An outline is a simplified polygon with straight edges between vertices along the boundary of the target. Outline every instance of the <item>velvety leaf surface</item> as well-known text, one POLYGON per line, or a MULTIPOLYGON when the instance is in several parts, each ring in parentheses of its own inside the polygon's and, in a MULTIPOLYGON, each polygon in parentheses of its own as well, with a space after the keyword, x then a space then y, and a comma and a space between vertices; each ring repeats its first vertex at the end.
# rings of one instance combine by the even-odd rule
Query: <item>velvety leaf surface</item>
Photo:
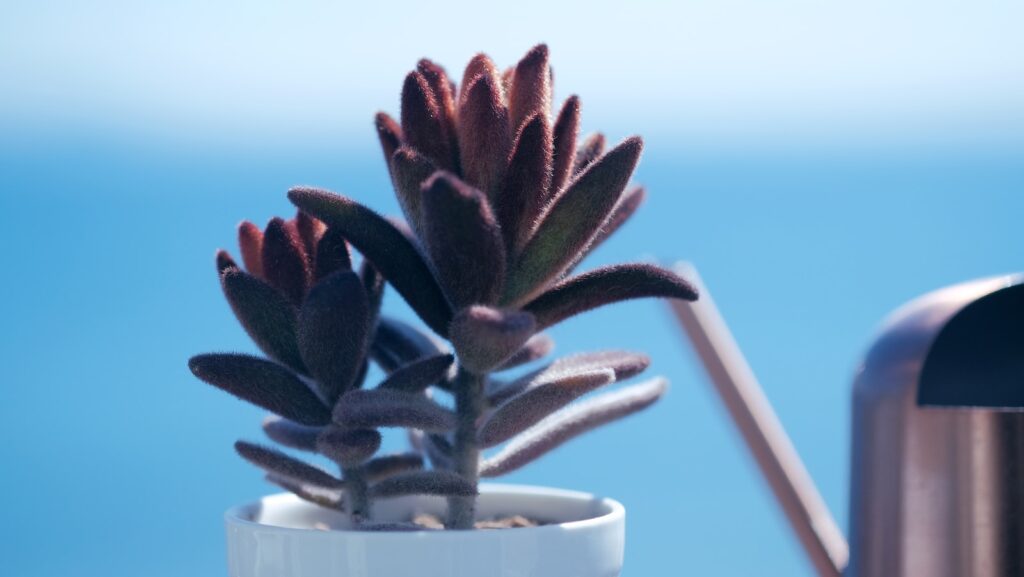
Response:
POLYGON ((461 365, 471 372, 478 374, 485 374, 506 361, 520 349, 523 345, 535 332, 535 322, 531 314, 514 311, 505 311, 477 305, 461 310, 452 321, 449 338, 456 351, 461 365))
POLYGON ((219 275, 224 273, 228 269, 235 269, 239 268, 236 262, 226 250, 221 249, 217 251, 215 258, 217 271, 219 275))
POLYGON ((524 248, 515 268, 510 273, 503 302, 507 304, 517 304, 531 300, 572 264, 580 253, 586 249, 617 203, 638 161, 642 148, 642 141, 635 137, 626 140, 582 173, 549 204, 530 240, 524 248))
POLYGON ((306 501, 328 509, 340 511, 344 510, 342 492, 338 490, 328 489, 313 486, 294 481, 273 473, 269 473, 265 476, 265 480, 270 483, 278 486, 294 494, 300 498, 306 501))
POLYGON ((455 414, 447 409, 419 394, 387 389, 353 390, 342 396, 334 410, 333 417, 335 422, 343 427, 350 428, 406 427, 433 432, 441 432, 453 429, 456 423, 455 414))
POLYGON ((406 219, 418 237, 422 238, 424 229, 424 221, 422 211, 422 186, 430 176, 437 172, 437 166, 426 157, 411 147, 403 146, 394 153, 391 163, 393 182, 398 200, 406 219))
POLYGON ((333 273, 339 271, 352 269, 351 255, 346 240, 339 229, 326 229, 318 242, 315 254, 314 279, 318 282, 333 273))
POLYGON ((256 277, 236 269, 227 269, 221 276, 222 287, 226 298, 240 323, 258 347, 270 357, 300 372, 305 372, 305 367, 298 349, 297 338, 297 309, 282 293, 256 277))
POLYGON ((324 427, 304 425, 278 416, 268 416, 263 420, 262 427, 268 438, 285 447, 312 452, 316 452, 316 446, 317 438, 324 427))
POLYGON ((302 242, 303 249, 306 256, 308 270, 312 271, 316 261, 316 251, 320 240, 325 231, 325 225, 320 221, 299 210, 294 220, 296 229, 302 242))
POLYGON ((398 368, 379 384, 379 388, 396 390, 414 393, 418 393, 446 378, 454 361, 454 356, 450 354, 442 354, 415 361, 398 368))
POLYGON ((627 387, 583 401, 549 417, 514 439, 495 455, 483 461, 480 470, 481 477, 495 477, 512 472, 553 450, 573 438, 593 429, 640 411, 657 401, 667 391, 667 380, 660 378, 627 387))
POLYGON ((262 257, 263 276, 268 283, 283 293, 296 306, 301 305, 309 283, 309 274, 308 265, 302 241, 295 227, 287 225, 283 219, 275 217, 269 223, 263 236, 262 257))
POLYGON ((371 486, 369 490, 370 497, 383 498, 421 494, 443 496, 472 496, 477 494, 476 486, 465 478, 450 471, 415 471, 389 477, 371 486))
POLYGON ((313 287, 303 305, 299 315, 299 346, 304 362, 321 387, 325 398, 332 402, 346 391, 352 388, 369 346, 370 328, 370 317, 369 304, 360 277, 353 272, 342 270, 334 273, 313 287))
POLYGON ((441 110, 428 81, 418 70, 408 73, 402 92, 401 101, 401 120, 403 136, 405 143, 423 154, 440 167, 454 167, 454 156, 444 123, 444 119, 441 110))
POLYGON ((554 381, 575 375, 583 374, 606 369, 613 371, 615 380, 622 381, 639 374, 648 368, 651 360, 646 354, 615 350, 574 354, 558 359, 544 367, 526 374, 511 383, 489 385, 487 390, 488 400, 493 405, 499 404, 539 383, 554 381))
POLYGON ((485 448, 501 443, 526 430, 554 412, 587 393, 615 381, 615 372, 609 369, 600 369, 589 372, 571 374, 555 379, 533 382, 521 392, 498 406, 478 429, 478 442, 485 448))
POLYGON ((580 146, 576 153, 574 161, 574 174, 578 174, 584 171, 600 157, 604 150, 606 145, 606 140, 603 134, 599 133, 595 133, 588 136, 580 146))
POLYGON ((343 467, 355 467, 361 465, 369 459, 379 450, 383 438, 378 431, 370 429, 346 429, 332 425, 327 427, 322 431, 317 440, 317 448, 319 452, 343 467))
POLYGON ((506 263, 505 249, 499 226, 483 193, 465 184, 452 174, 441 171, 430 177, 424 185, 422 202, 425 230, 424 240, 441 282, 452 303, 458 308, 476 303, 492 303, 500 294, 506 263))
POLYGON ((512 142, 513 133, 510 128, 507 108, 502 98, 501 88, 497 78, 488 73, 484 73, 470 80, 469 84, 465 86, 465 95, 462 99, 458 117, 458 135, 460 146, 462 177, 467 183, 491 196, 499 194, 512 142))
POLYGON ((274 362, 249 355, 227 353, 223 354, 203 354, 190 358, 189 367, 195 376, 204 381, 249 402, 281 416, 303 424, 317 426, 331 423, 331 413, 309 386, 295 374, 285 367, 274 362))
POLYGON ((352 245, 357 247, 378 269, 428 325, 440 335, 445 336, 452 314, 452 309, 431 271, 418 250, 403 234, 384 218, 350 199, 321 190, 300 188, 289 191, 289 199, 302 209, 341 231, 352 245))
POLYGON ((485 53, 478 53, 472 57, 464 70, 460 85, 461 89, 458 95, 458 105, 461 106, 468 94, 468 88, 477 77, 482 76, 487 76, 498 82, 500 78, 498 70, 493 61, 485 53))
POLYGON ((458 145, 456 139, 454 88, 443 67, 427 59, 421 59, 417 65, 417 70, 426 80, 436 103, 440 117, 442 135, 451 154, 441 166, 445 170, 458 171, 458 145))
POLYGON ((587 253, 594 251, 619 229, 636 211, 644 201, 646 197, 645 188, 637 186, 627 190, 616 205, 611 214, 587 249, 587 253))
POLYGON ((565 319, 600 306, 632 299, 649 297, 672 298, 692 301, 698 298, 697 289, 688 282, 669 271, 653 265, 637 263, 605 267, 564 280, 528 304, 522 309, 535 315, 539 331, 565 319))
POLYGON ((371 332, 376 324, 379 317, 386 286, 386 282, 383 276, 377 268, 369 259, 364 258, 360 268, 360 279, 365 292, 368 305, 369 315, 369 325, 371 332))
POLYGON ((249 462, 276 476, 282 477, 291 481, 329 489, 339 489, 344 487, 344 482, 321 469, 294 458, 280 451, 245 441, 236 441, 235 446, 236 451, 249 462))
POLYGON ((263 274, 262 261, 262 254, 263 232, 254 223, 247 221, 242 221, 238 227, 239 244, 243 262, 248 273, 258 277, 262 278, 263 274))
POLYGON ((495 369, 497 371, 509 370, 542 358, 550 354, 554 349, 555 344, 553 339, 545 334, 537 334, 532 337, 514 354, 500 366, 495 369))
POLYGON ((368 460, 363 466, 363 473, 370 482, 377 481, 398 474, 422 469, 424 465, 423 459, 420 455, 413 453, 401 453, 397 454, 385 455, 368 460))
POLYGON ((539 114, 545 117, 550 113, 552 95, 551 76, 549 64, 549 53, 547 45, 541 44, 531 49, 518 63, 513 74, 509 99, 509 112, 512 126, 516 131, 529 119, 535 115, 539 114))
POLYGON ((516 256, 525 244, 546 202, 552 178, 552 136, 546 115, 538 113, 526 121, 516 138, 502 192, 495 200, 496 210, 508 253, 516 256))
POLYGON ((382 150, 384 155, 385 163, 390 164, 392 158, 395 152, 402 144, 402 134, 400 125, 390 116, 383 112, 378 112, 375 116, 374 122, 382 150))
POLYGON ((385 371, 391 372, 403 365, 428 356, 435 356, 445 353, 438 344, 429 336, 413 326, 392 317, 382 316, 378 323, 375 338, 371 346, 371 351, 375 360, 380 364, 385 371))
POLYGON ((563 105, 554 126, 553 133, 553 170, 550 191, 552 195, 560 192, 571 177, 576 155, 576 142, 579 134, 581 107, 578 96, 574 95, 569 97, 563 105))

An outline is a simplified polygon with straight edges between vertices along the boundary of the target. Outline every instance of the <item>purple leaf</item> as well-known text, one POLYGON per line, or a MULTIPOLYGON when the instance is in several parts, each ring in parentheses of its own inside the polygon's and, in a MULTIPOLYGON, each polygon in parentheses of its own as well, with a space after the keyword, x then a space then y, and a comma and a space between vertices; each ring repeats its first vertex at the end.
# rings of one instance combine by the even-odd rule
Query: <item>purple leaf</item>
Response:
POLYGON ((400 125, 391 117, 387 114, 383 112, 378 112, 375 116, 374 123, 383 152, 386 164, 390 165, 391 159, 394 153, 402 144, 402 133, 400 125))
POLYGON ((244 354, 203 354, 190 358, 189 367, 195 376, 204 381, 249 402, 281 416, 303 424, 317 426, 329 424, 332 414, 307 384, 287 368, 274 362, 244 354))
POLYGON ((454 155, 442 112, 428 81, 419 71, 412 71, 407 76, 402 90, 401 103, 401 115, 402 131, 405 143, 418 151, 441 167, 454 167, 454 155))
POLYGON ((494 456, 483 461, 480 468, 480 476, 485 477, 495 477, 509 473, 533 461, 575 437, 593 429, 640 411, 657 401, 667 391, 667 381, 659 377, 649 381, 607 393, 579 403, 549 417, 510 442, 494 456))
POLYGON ((340 489, 344 487, 344 482, 321 469, 294 458, 280 451, 256 444, 238 440, 235 444, 236 451, 246 460, 267 472, 291 481, 329 489, 340 489))
POLYGON ((552 134, 546 115, 538 113, 526 121, 518 135, 511 155, 502 193, 497 196, 495 204, 501 228, 509 254, 515 255, 523 248, 547 200, 552 177, 552 134))
POLYGON ((478 374, 485 374, 506 361, 521 348, 524 343, 535 333, 535 322, 532 315, 518 311, 505 311, 477 305, 462 310, 456 315, 451 324, 449 338, 456 351, 461 365, 471 372, 478 374))
POLYGON ((432 432, 441 432, 453 429, 456 423, 455 413, 431 401, 421 394, 384 389, 350 391, 340 398, 333 412, 333 418, 336 423, 347 428, 407 427, 432 432))
POLYGON ((457 309, 474 303, 492 303, 500 294, 505 268, 505 251, 500 229, 484 194, 462 182, 450 173, 439 171, 424 183, 422 202, 424 221, 424 242, 447 294, 457 309))
POLYGON ((412 148, 404 146, 396 151, 392 157, 392 176, 397 198, 404 214, 417 236, 422 237, 424 228, 422 209, 422 185, 429 177, 437 171, 436 165, 427 158, 412 148))
POLYGON ((317 440, 317 451, 342 466, 346 468, 359 466, 368 460, 379 450, 382 440, 381 434, 377 431, 372 429, 347 429, 331 425, 322 431, 317 440))
POLYGON ((697 289, 688 282, 671 272, 649 264, 636 263, 604 267, 564 280, 525 306, 524 310, 536 315, 538 329, 542 330, 577 314, 605 305, 631 299, 650 297, 679 299, 691 301, 698 299, 697 289))
POLYGON ((369 482, 378 481, 391 476, 398 474, 422 469, 424 465, 423 459, 420 455, 413 453, 397 453, 399 454, 385 455, 374 458, 366 462, 363 466, 363 472, 369 482))
POLYGON ((298 349, 296 332, 297 328, 297 309, 285 296, 265 282, 254 276, 237 269, 228 269, 221 276, 222 287, 226 298, 240 323, 255 343, 265 354, 300 372, 305 372, 305 367, 298 349))
POLYGON ((369 325, 371 332, 378 320, 383 300, 385 288, 385 279, 369 259, 364 258, 360 268, 360 279, 366 294, 369 314, 369 325))
POLYGON ((347 243, 340 230, 328 228, 319 239, 315 253, 314 279, 318 282, 336 271, 352 269, 351 257, 347 243))
POLYGON ((421 494, 443 496, 473 496, 478 493, 475 484, 455 473, 448 471, 415 471, 389 477, 372 485, 369 489, 370 497, 383 498, 421 494))
POLYGON ((325 396, 331 404, 345 392, 351 389, 366 354, 369 343, 370 330, 369 305, 361 280, 354 272, 342 270, 334 273, 313 287, 300 310, 298 338, 299 348, 304 362, 318 382, 325 396))
POLYGON ((588 246, 617 203, 637 163, 642 147, 642 141, 636 136, 625 141, 592 165, 555 197, 540 217, 538 226, 523 250, 516 267, 510 273, 503 300, 504 304, 520 304, 531 300, 567 269, 588 246))
POLYGON ((553 174, 549 192, 553 195, 561 191, 571 176, 576 153, 575 147, 579 132, 580 120, 580 102, 578 96, 574 95, 568 98, 564 104, 555 123, 553 131, 553 174))
POLYGON ((289 191, 289 197, 293 203, 333 227, 337 227, 381 272, 410 305, 433 330, 444 337, 452 315, 451 307, 427 264, 418 250, 403 233, 385 219, 350 199, 321 190, 301 188, 289 191))
POLYGON ((575 156, 573 173, 578 175, 589 167, 595 161, 599 158, 603 152, 606 145, 606 140, 603 134, 599 133, 595 133, 586 138, 579 148, 575 156))
POLYGON ((646 198, 646 193, 643 187, 637 186, 626 191, 613 210, 611 214, 587 249, 587 253, 592 252, 618 230, 637 210, 646 198))
POLYGON ((278 486, 294 494, 301 499, 319 506, 329 509, 340 511, 344 510, 342 495, 341 491, 312 486, 307 484, 296 482, 272 473, 268 473, 265 477, 265 481, 278 486))
POLYGON ((378 388, 418 393, 446 378, 454 361, 454 356, 450 354, 443 354, 418 360, 400 367, 390 374, 385 380, 381 382, 378 388))
POLYGON ((421 59, 417 65, 417 70, 427 81, 436 102, 441 118, 442 133, 451 152, 450 163, 441 167, 448 170, 458 171, 458 145, 456 139, 454 88, 444 68, 427 59, 421 59))
POLYGON ((478 431, 478 442, 484 447, 490 447, 501 443, 526 430, 554 412, 564 407, 581 396, 615 381, 615 372, 609 369, 599 369, 593 371, 566 375, 550 380, 535 381, 518 394, 498 406, 482 424, 478 431))
POLYGON ((425 357, 439 355, 445 353, 430 336, 407 324, 397 319, 386 317, 381 317, 378 323, 375 338, 372 344, 371 351, 375 360, 388 372, 394 371, 400 366, 425 357))
POLYGON ((324 427, 304 425, 278 416, 269 416, 264 419, 262 426, 264 432, 270 439, 283 446, 304 451, 316 452, 316 439, 324 427))
POLYGON ((269 284, 285 294, 293 304, 300 305, 308 288, 309 276, 307 261, 302 241, 295 227, 289 225, 281 218, 275 217, 269 223, 264 234, 262 249, 262 260, 263 276, 269 284))
POLYGON ((650 365, 649 356, 640 353, 612 350, 571 355, 559 359, 538 370, 531 372, 512 382, 488 387, 487 392, 489 404, 495 406, 520 393, 537 383, 546 382, 584 373, 605 369, 613 370, 616 382, 625 380, 641 373, 650 365))
POLYGON ((294 219, 295 227, 300 237, 307 261, 308 268, 311 272, 316 262, 316 251, 320 240, 326 228, 322 222, 308 215, 300 210, 294 219))
POLYGON ((502 371, 514 368, 534 361, 544 357, 551 353, 554 348, 554 341, 548 336, 544 334, 537 334, 532 337, 511 357, 500 366, 495 369, 495 371, 502 371))
POLYGON ((544 44, 539 44, 531 49, 518 63, 513 74, 509 96, 509 113, 512 128, 517 131, 530 118, 539 114, 546 118, 550 114, 552 94, 551 77, 548 47, 544 44))
POLYGON ((236 262, 226 250, 221 249, 216 252, 216 266, 219 276, 229 269, 237 269, 239 268, 236 262))
POLYGON ((491 196, 495 195, 500 191, 511 146, 513 134, 509 126, 508 111, 502 97, 500 82, 496 77, 488 73, 483 73, 470 80, 470 84, 464 85, 465 95, 461 100, 459 112, 458 137, 460 144, 461 163, 463 179, 469 184, 491 196))
POLYGON ((492 60, 485 53, 478 53, 470 60, 465 69, 461 80, 460 91, 458 95, 458 103, 460 107, 468 94, 468 88, 472 82, 479 76, 484 75, 496 80, 499 78, 498 70, 492 60))
POLYGON ((242 221, 238 227, 239 244, 243 262, 248 273, 257 277, 263 278, 262 253, 263 233, 256 225, 248 221, 242 221))

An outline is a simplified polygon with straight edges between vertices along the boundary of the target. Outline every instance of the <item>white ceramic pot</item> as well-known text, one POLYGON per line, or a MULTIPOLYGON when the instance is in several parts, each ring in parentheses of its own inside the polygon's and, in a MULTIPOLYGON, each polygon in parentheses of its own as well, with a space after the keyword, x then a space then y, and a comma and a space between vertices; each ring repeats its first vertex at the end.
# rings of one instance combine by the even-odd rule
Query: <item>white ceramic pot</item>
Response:
MULTIPOLYGON (((516 514, 548 523, 539 527, 489 530, 455 531, 370 532, 322 528, 351 526, 345 515, 311 505, 290 494, 272 495, 252 504, 229 510, 226 515, 228 561, 230 577, 618 577, 623 563, 625 510, 620 503, 584 493, 537 487, 484 484, 478 500, 478 518, 491 518, 516 514)), ((376 521, 404 521, 419 513, 444 515, 445 499, 423 496, 414 496, 376 501, 373 506, 376 521)))

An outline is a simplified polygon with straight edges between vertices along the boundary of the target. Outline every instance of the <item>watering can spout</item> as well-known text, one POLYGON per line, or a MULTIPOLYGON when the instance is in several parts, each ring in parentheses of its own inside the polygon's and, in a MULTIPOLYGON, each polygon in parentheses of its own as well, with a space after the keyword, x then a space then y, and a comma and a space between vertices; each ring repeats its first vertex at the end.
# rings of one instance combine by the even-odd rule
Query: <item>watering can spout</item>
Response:
POLYGON ((766 397, 694 267, 687 263, 676 264, 676 272, 696 285, 701 296, 696 302, 672 301, 670 305, 680 325, 692 343, 717 392, 753 456, 818 575, 822 577, 838 577, 843 575, 849 556, 848 545, 766 397))

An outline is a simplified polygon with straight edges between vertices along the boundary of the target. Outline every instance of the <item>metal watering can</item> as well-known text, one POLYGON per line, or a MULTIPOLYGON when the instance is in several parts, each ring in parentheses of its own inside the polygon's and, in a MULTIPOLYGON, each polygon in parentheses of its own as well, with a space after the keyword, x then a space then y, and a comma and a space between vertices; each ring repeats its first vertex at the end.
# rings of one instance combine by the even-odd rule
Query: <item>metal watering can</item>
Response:
MULTIPOLYGON (((674 312, 819 575, 833 577, 1024 577, 1024 278, 1024 274, 989 278, 956 285, 924 295, 895 311, 884 324, 854 378, 852 401, 852 434, 849 545, 841 534, 704 286, 699 302, 672 302, 674 312)), ((687 276, 701 283, 693 267, 679 265, 687 276)))

